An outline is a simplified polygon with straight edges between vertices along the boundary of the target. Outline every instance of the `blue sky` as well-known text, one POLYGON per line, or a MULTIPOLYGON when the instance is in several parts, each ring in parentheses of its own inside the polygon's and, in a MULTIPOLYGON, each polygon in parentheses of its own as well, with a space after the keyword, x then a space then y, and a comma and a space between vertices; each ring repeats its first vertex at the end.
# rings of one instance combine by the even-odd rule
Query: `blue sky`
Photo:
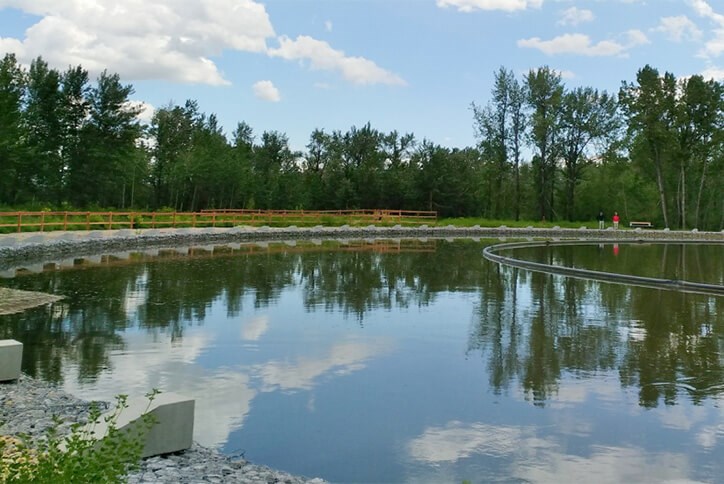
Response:
POLYGON ((446 146, 465 147, 475 143, 470 102, 484 104, 489 98, 494 73, 501 65, 522 76, 530 69, 546 65, 561 72, 567 87, 588 86, 616 93, 622 80, 633 81, 637 70, 647 64, 680 77, 698 74, 724 80, 724 0, 187 0, 0 0, 0 53, 13 52, 26 64, 40 54, 56 69, 81 64, 95 77, 103 68, 120 74, 124 82, 135 85, 134 99, 149 105, 146 115, 168 103, 183 104, 186 99, 196 99, 202 112, 215 113, 229 135, 240 120, 249 123, 259 136, 265 129, 286 132, 294 149, 304 149, 314 128, 343 131, 369 122, 378 130, 408 132, 446 146))

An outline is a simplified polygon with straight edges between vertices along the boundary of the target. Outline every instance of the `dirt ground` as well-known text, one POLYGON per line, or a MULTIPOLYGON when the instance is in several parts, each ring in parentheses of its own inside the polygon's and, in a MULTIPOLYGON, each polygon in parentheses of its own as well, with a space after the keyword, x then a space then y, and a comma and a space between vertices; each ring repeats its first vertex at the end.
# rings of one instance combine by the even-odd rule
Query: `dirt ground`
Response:
POLYGON ((0 287, 0 315, 17 313, 27 309, 46 304, 62 299, 62 297, 55 295, 38 292, 24 291, 0 287))

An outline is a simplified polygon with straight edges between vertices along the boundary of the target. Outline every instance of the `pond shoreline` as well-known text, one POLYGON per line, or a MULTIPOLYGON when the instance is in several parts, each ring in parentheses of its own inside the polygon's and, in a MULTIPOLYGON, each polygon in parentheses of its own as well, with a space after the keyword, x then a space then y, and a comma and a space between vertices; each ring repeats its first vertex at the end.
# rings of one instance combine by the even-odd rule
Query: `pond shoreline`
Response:
POLYGON ((724 232, 677 231, 640 229, 628 230, 599 229, 525 228, 511 228, 503 226, 495 228, 479 227, 456 227, 451 225, 444 227, 400 227, 379 227, 370 225, 366 227, 329 227, 319 226, 310 228, 286 227, 281 228, 265 227, 200 228, 121 230, 0 234, 0 271, 20 262, 41 261, 50 257, 77 256, 95 254, 104 251, 173 247, 178 245, 266 241, 285 241, 319 239, 421 238, 478 238, 521 239, 530 238, 560 240, 599 240, 611 242, 661 241, 694 241, 724 243, 724 232))

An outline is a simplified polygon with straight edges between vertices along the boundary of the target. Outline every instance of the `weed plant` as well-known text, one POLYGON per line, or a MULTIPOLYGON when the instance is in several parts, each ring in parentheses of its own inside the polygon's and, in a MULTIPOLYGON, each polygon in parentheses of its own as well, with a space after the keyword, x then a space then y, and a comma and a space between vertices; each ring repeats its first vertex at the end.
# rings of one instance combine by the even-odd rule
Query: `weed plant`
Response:
POLYGON ((117 428, 116 423, 123 410, 128 407, 126 394, 117 396, 114 410, 104 416, 96 403, 91 404, 88 424, 72 424, 69 436, 63 436, 58 430, 63 421, 55 416, 52 426, 39 438, 32 439, 27 435, 21 434, 14 437, 0 436, 0 482, 17 483, 78 483, 82 482, 105 483, 122 483, 127 473, 137 468, 140 462, 146 435, 156 422, 154 416, 148 413, 148 409, 159 392, 155 390, 146 395, 149 406, 130 431, 117 428), (96 435, 96 427, 103 419, 108 425, 106 436, 96 435))

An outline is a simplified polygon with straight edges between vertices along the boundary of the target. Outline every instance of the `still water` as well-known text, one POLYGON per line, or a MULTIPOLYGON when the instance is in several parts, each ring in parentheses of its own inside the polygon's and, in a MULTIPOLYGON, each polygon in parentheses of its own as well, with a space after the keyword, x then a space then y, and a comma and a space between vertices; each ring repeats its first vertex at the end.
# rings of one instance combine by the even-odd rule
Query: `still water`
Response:
MULTIPOLYGON (((252 244, 112 255, 73 261, 66 267, 35 274, 19 270, 13 278, 0 280, 2 286, 64 294, 64 300, 49 307, 0 318, 0 338, 15 338, 25 342, 24 372, 56 383, 81 398, 109 400, 118 393, 141 394, 155 387, 196 398, 195 440, 228 453, 242 453, 252 462, 336 482, 601 482, 720 481, 724 473, 724 298, 571 279, 498 266, 481 257, 485 242, 424 240, 252 244)), ((517 254, 524 258, 641 275, 681 274, 696 282, 722 283, 724 271, 721 246, 605 246, 528 249, 517 254)))

